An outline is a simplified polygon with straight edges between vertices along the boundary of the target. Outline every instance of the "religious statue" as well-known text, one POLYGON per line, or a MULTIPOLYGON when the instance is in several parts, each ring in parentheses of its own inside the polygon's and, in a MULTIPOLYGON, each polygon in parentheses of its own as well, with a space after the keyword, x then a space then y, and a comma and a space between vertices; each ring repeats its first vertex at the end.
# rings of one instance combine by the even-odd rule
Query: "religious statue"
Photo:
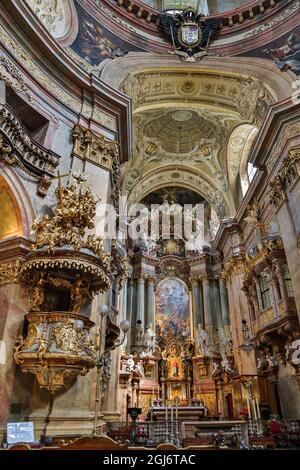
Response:
POLYGON ((266 359, 266 355, 262 352, 260 353, 260 357, 257 358, 257 370, 260 374, 261 373, 268 368, 268 363, 266 359))
POLYGON ((142 346, 143 342, 144 334, 144 329, 141 320, 137 320, 135 331, 135 345, 140 346, 142 346))
POLYGON ((169 370, 169 359, 166 351, 163 351, 162 354, 161 366, 162 372, 162 377, 165 378, 168 376, 169 370))
POLYGON ((155 353, 156 336, 152 328, 152 324, 150 323, 151 324, 147 325, 143 336, 143 344, 145 348, 145 355, 147 355, 151 356, 155 353))
POLYGON ((35 311, 39 311, 44 301, 44 292, 45 286, 47 283, 47 279, 45 279, 46 273, 42 271, 39 276, 39 278, 34 288, 33 287, 32 299, 33 297, 32 310, 35 311))
POLYGON ((126 363, 125 368, 126 371, 132 373, 134 371, 135 363, 133 357, 133 355, 129 355, 129 356, 126 363))
POLYGON ((221 366, 219 362, 215 362, 215 360, 212 364, 213 369, 212 372, 212 377, 215 377, 221 374, 222 370, 221 366))
POLYGON ((221 355, 222 357, 221 366, 225 373, 229 375, 232 375, 234 372, 233 368, 232 368, 230 363, 225 353, 222 353, 221 355))
POLYGON ((135 364, 134 371, 137 374, 142 378, 144 378, 144 372, 143 361, 139 360, 141 361, 139 361, 135 364))
POLYGON ((266 360, 270 369, 274 369, 278 368, 278 362, 275 356, 268 353, 266 356, 266 360))
POLYGON ((86 303, 88 299, 92 300, 92 294, 90 293, 88 285, 84 284, 84 283, 81 279, 77 279, 71 291, 72 308, 72 312, 77 313, 79 313, 82 306, 86 303))
POLYGON ((182 361, 183 365, 183 373, 185 378, 187 378, 191 377, 192 373, 192 353, 190 352, 183 351, 181 354, 182 361))
POLYGON ((198 354, 199 353, 205 356, 211 356, 210 345, 210 338, 207 332, 202 328, 200 323, 199 322, 195 337, 195 343, 198 354))

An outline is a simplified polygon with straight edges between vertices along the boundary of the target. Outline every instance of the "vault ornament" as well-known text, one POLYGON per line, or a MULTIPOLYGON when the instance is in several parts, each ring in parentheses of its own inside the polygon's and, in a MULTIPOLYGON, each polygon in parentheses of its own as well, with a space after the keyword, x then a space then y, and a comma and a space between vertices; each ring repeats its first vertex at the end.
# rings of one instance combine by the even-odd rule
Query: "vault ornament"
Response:
POLYGON ((179 56, 184 61, 196 61, 207 55, 208 55, 208 48, 210 41, 217 33, 221 29, 222 23, 222 18, 207 18, 202 14, 197 14, 193 8, 189 7, 182 12, 173 15, 167 14, 162 14, 160 17, 160 27, 164 34, 172 42, 176 50, 170 53, 179 56))

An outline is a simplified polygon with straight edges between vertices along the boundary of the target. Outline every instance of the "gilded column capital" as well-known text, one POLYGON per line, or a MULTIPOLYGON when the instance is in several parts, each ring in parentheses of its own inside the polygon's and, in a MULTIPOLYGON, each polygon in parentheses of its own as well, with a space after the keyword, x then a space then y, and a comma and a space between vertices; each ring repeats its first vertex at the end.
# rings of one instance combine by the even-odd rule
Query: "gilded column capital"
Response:
POLYGON ((189 285, 190 287, 194 287, 199 285, 200 277, 199 275, 194 275, 189 278, 189 285))
POLYGON ((199 280, 204 284, 205 284, 209 283, 210 279, 210 278, 207 273, 204 273, 199 276, 199 280))
POLYGON ((113 170, 114 162, 118 161, 119 154, 118 143, 107 138, 101 135, 97 135, 89 129, 84 128, 77 124, 73 130, 73 140, 74 146, 73 151, 79 158, 91 161, 109 170, 113 170))
POLYGON ((18 282, 19 280, 19 272, 22 265, 22 263, 20 260, 16 260, 16 261, 4 263, 0 264, 0 282, 18 282))
POLYGON ((146 279, 146 278, 145 274, 137 274, 134 276, 134 280, 139 284, 144 284, 146 279))
POLYGON ((155 285, 156 281, 156 278, 152 276, 147 276, 145 279, 147 283, 147 285, 155 285))
POLYGON ((227 285, 226 284, 228 279, 228 275, 226 271, 224 270, 223 270, 219 273, 218 277, 220 285, 221 284, 227 285))

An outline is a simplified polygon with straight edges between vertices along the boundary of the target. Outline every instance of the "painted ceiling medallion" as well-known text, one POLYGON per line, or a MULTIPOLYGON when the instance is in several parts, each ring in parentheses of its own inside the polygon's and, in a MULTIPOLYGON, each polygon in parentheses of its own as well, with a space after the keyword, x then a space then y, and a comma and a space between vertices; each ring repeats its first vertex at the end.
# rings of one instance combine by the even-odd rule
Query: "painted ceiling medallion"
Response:
POLYGON ((193 114, 191 111, 175 111, 172 115, 173 120, 180 122, 184 122, 189 120, 192 118, 193 114))

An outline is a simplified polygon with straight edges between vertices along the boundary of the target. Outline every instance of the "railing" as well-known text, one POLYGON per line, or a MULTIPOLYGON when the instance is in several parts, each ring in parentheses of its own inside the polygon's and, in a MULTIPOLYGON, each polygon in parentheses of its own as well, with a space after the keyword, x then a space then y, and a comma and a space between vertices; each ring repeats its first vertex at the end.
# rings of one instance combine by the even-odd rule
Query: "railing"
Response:
MULTIPOLYGON (((159 421, 140 422, 136 424, 135 433, 136 431, 136 444, 151 447, 159 445, 161 443, 169 443, 179 447, 182 445, 179 439, 179 423, 175 421, 171 422, 159 421)), ((118 442, 123 443, 131 440, 132 432, 132 424, 122 422, 118 423, 107 423, 107 435, 118 442)))
MULTIPOLYGON (((155 447, 160 444, 165 443, 172 444, 178 447, 183 447, 192 445, 203 446, 217 446, 223 448, 243 448, 260 447, 264 448, 269 447, 300 447, 300 420, 277 420, 278 428, 272 428, 271 421, 259 420, 251 420, 245 421, 232 420, 216 421, 209 421, 179 422, 174 420, 173 422, 158 421, 138 422, 136 426, 136 440, 135 445, 146 447, 155 447)), ((131 423, 118 422, 120 423, 107 423, 107 435, 119 443, 130 442, 132 434, 132 427, 131 423)))

